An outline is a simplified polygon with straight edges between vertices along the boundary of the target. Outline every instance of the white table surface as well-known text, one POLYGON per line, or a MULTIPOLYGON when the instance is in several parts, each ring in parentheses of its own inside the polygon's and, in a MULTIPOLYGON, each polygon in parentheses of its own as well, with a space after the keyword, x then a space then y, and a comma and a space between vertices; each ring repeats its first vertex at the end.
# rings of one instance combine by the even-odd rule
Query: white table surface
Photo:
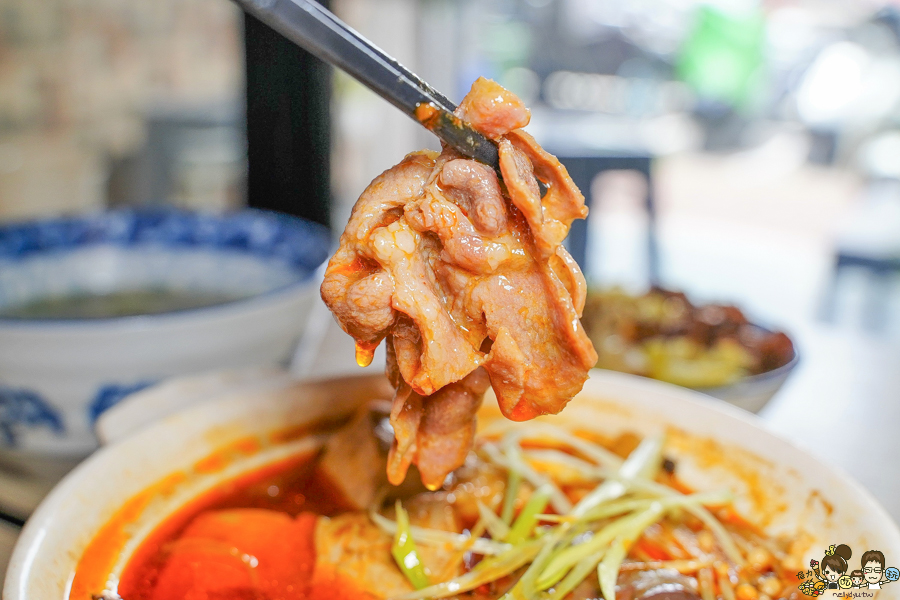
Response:
MULTIPOLYGON (((801 357, 801 362, 787 384, 760 414, 770 429, 809 451, 821 459, 850 473, 879 500, 896 521, 900 521, 900 375, 900 346, 844 331, 811 325, 793 332, 801 357)), ((300 357, 303 371, 321 377, 358 370, 354 360, 352 341, 328 318, 318 336, 317 350, 300 357)), ((31 512, 60 476, 39 477, 13 473, 0 468, 0 506, 21 514, 31 512)), ((5 566, 16 538, 16 530, 0 521, 0 566, 5 566)), ((377 356, 370 369, 379 369, 384 359, 377 356)))
POLYGON ((801 361, 792 377, 760 414, 771 430, 803 447, 828 464, 842 468, 869 490, 896 521, 900 522, 900 396, 900 345, 843 331, 816 326, 793 331, 801 356, 801 361))

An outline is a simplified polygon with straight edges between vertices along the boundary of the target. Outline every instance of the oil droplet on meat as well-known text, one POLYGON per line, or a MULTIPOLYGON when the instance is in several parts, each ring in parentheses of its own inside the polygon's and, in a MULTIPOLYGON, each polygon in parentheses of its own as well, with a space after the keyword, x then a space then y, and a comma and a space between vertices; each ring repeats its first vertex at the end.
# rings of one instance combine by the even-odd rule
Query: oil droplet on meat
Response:
POLYGON ((356 362, 361 367, 366 367, 370 365, 374 356, 375 348, 369 348, 357 343, 356 346, 356 362))

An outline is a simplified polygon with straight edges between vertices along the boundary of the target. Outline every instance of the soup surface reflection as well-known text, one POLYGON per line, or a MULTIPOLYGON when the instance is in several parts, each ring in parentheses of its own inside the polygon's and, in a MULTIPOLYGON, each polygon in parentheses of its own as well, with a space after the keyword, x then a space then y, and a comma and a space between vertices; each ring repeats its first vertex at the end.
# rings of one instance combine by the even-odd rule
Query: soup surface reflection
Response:
POLYGON ((155 289, 127 290, 107 293, 84 293, 44 297, 26 303, 0 308, 0 318, 19 319, 52 319, 56 320, 99 319, 154 314, 208 307, 241 299, 241 295, 222 292, 195 290, 179 290, 159 288, 155 289))

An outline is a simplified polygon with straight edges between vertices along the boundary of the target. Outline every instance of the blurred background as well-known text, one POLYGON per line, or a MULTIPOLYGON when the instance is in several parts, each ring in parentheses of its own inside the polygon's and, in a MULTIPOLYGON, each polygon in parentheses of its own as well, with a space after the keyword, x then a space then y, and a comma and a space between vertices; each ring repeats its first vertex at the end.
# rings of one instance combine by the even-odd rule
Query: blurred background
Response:
MULTIPOLYGON (((529 131, 564 162, 590 201, 591 215, 568 242, 593 286, 643 293, 651 284, 685 292, 692 301, 738 305, 752 320, 788 332, 801 356, 797 372, 761 414, 775 428, 853 472, 899 517, 900 482, 880 470, 896 458, 895 432, 900 415, 900 1, 875 0, 332 0, 323 4, 458 103, 478 75, 493 78, 516 93, 533 109, 529 131), (870 434, 885 443, 869 447, 870 434), (852 457, 866 451, 864 465, 852 457)), ((326 225, 338 236, 357 197, 371 180, 415 148, 440 146, 434 137, 356 82, 298 50, 224 0, 0 0, 0 224, 115 208, 172 206, 201 211, 230 211, 248 206, 282 211, 326 225)))
MULTIPOLYGON (((885 1, 834 0, 778 1, 612 0, 332 0, 332 10, 458 102, 476 76, 492 77, 519 94, 533 110, 532 132, 553 152, 575 159, 594 158, 578 181, 592 193, 585 271, 594 282, 640 290, 650 280, 688 292, 692 298, 729 300, 770 322, 822 321, 892 339, 900 337, 900 5, 885 1), (615 170, 617 155, 626 167, 652 160, 649 172, 615 170)), ((357 83, 318 64, 221 0, 103 2, 3 0, 0 6, 0 220, 12 221, 135 205, 172 204, 190 209, 223 210, 249 205, 280 209, 342 229, 353 202, 370 179, 415 147, 437 147, 437 141, 357 83)))

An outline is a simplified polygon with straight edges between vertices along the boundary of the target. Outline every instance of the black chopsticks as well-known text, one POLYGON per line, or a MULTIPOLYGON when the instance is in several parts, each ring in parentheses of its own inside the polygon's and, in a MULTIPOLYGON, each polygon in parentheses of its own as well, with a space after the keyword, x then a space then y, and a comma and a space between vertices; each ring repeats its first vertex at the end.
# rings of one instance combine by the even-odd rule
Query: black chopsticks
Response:
POLYGON ((332 13, 312 0, 233 0, 242 8, 318 58, 342 69, 437 135, 443 141, 463 154, 499 169, 499 156, 497 146, 452 113, 457 108, 452 102, 339 19, 332 13))

